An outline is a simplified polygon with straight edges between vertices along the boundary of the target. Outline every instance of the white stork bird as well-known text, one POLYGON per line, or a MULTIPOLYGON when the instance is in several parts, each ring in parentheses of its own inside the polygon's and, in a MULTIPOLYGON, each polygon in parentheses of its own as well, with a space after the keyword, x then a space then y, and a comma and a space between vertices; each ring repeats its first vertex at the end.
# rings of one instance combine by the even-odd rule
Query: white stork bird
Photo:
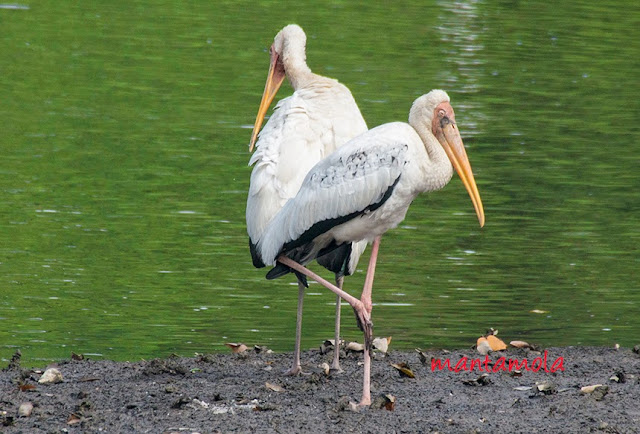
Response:
POLYGON ((484 226, 484 212, 480 197, 461 137, 456 126, 454 112, 448 95, 443 90, 433 90, 415 101, 411 109, 408 124, 397 122, 381 125, 353 139, 317 164, 308 174, 295 198, 291 199, 272 220, 258 246, 262 263, 276 266, 270 273, 278 274, 280 269, 290 268, 315 279, 347 301, 354 309, 365 338, 363 394, 360 405, 370 405, 370 359, 369 354, 372 338, 371 312, 372 308, 371 293, 380 238, 386 231, 397 226, 404 218, 410 204, 418 194, 443 188, 450 181, 454 167, 470 196, 481 226, 484 226), (302 266, 314 258, 346 243, 358 242, 362 240, 373 242, 371 257, 361 298, 357 299, 311 272, 302 266))
MULTIPOLYGON (((295 196, 306 174, 315 164, 352 138, 368 130, 366 124, 349 89, 335 80, 314 74, 307 65, 305 51, 306 35, 298 25, 288 25, 277 34, 270 49, 271 62, 265 87, 252 134, 250 146, 251 152, 266 113, 286 75, 295 92, 291 96, 281 100, 259 136, 255 151, 248 165, 253 165, 246 211, 246 219, 253 262, 256 267, 264 267, 255 250, 269 222, 289 199, 295 196)), ((342 288, 343 276, 354 273, 359 257, 366 246, 366 242, 355 244, 347 243, 340 249, 318 259, 319 263, 335 273, 337 286, 342 288)), ((300 352, 302 309, 306 279, 304 275, 298 273, 298 285, 299 289, 295 347, 293 365, 286 373, 293 375, 301 373, 300 352)), ((336 307, 336 318, 334 356, 331 368, 340 372, 339 356, 340 300, 338 296, 336 307)))

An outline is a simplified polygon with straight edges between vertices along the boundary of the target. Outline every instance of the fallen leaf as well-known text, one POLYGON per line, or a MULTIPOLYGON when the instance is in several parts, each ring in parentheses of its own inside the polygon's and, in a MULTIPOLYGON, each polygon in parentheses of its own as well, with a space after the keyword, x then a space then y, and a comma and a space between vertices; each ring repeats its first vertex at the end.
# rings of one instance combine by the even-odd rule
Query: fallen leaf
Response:
POLYGON ((586 394, 593 393, 596 389, 596 388, 604 386, 601 384, 594 384, 596 385, 585 386, 580 389, 581 391, 581 393, 586 394))
POLYGON ((390 394, 379 394, 373 401, 370 408, 377 409, 385 409, 392 412, 395 408, 395 402, 396 398, 390 394))
POLYGON ((275 392, 284 392, 285 390, 284 388, 276 384, 268 382, 265 383, 266 388, 271 390, 275 392))
POLYGON ((84 377, 78 380, 80 382, 86 382, 99 381, 103 378, 99 377, 84 377))
POLYGON ((81 418, 77 415, 75 414, 71 414, 67 420, 67 424, 70 425, 74 425, 81 422, 81 418))
POLYGON ((273 411, 278 410, 281 408, 280 407, 274 404, 267 403, 263 405, 256 405, 253 409, 253 411, 273 411))
POLYGON ((350 342, 346 344, 345 349, 346 351, 359 352, 363 352, 364 350, 364 345, 357 342, 350 342))
POLYGON ((493 352, 494 351, 499 351, 504 350, 507 348, 505 343, 494 335, 489 335, 488 337, 487 335, 487 340, 493 352))
POLYGON ((612 376, 611 376, 609 380, 612 381, 619 383, 625 383, 626 381, 626 375, 624 372, 620 371, 621 372, 617 372, 612 376))
POLYGON ((541 382, 536 382, 536 387, 537 391, 547 395, 553 394, 557 392, 557 385, 554 383, 550 381, 545 381, 541 382))
POLYGON ((20 391, 24 392, 37 389, 35 385, 27 384, 19 384, 18 388, 19 388, 20 391))
MULTIPOLYGON (((333 351, 335 344, 336 341, 333 339, 326 339, 320 346, 320 354, 326 354, 330 351, 333 351)), ((340 345, 344 344, 344 341, 341 339, 339 342, 340 345)))
POLYGON ((548 311, 540 310, 538 309, 534 309, 529 312, 531 313, 540 314, 544 314, 549 312, 548 311))
POLYGON ((318 366, 323 370, 323 372, 327 377, 330 373, 330 367, 328 363, 325 362, 318 366))
POLYGON ((398 370, 401 377, 404 377, 415 378, 415 375, 407 363, 403 362, 396 364, 389 364, 393 367, 398 370))
POLYGON ((225 343, 226 346, 230 348, 234 354, 245 352, 248 348, 245 344, 239 343, 225 343))
POLYGON ((84 359, 84 355, 80 354, 77 354, 73 352, 71 352, 71 359, 77 361, 85 360, 84 359))
POLYGON ((532 389, 534 387, 530 386, 517 386, 519 387, 514 387, 514 390, 519 391, 527 391, 532 389))
POLYGON ((462 380, 463 384, 470 386, 484 386, 490 384, 491 382, 487 373, 480 375, 477 379, 467 380, 462 380))
POLYGON ((516 348, 528 348, 532 347, 527 343, 528 342, 515 340, 510 342, 510 345, 516 348))
POLYGON ((423 364, 427 364, 428 357, 427 356, 420 348, 416 348, 415 351, 418 353, 420 361, 423 364))
POLYGON ((373 349, 375 349, 385 354, 387 353, 389 344, 391 343, 391 337, 381 338, 377 338, 373 339, 372 344, 373 349))

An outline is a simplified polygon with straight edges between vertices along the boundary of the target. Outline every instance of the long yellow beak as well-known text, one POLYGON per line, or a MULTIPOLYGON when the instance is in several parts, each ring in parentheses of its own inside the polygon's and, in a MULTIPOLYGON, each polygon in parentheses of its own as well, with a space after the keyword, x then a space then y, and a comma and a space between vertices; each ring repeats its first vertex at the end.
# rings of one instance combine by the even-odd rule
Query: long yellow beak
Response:
POLYGON ((445 116, 440 122, 440 126, 437 137, 444 149, 454 168, 460 177, 464 185, 470 196, 481 227, 484 226, 485 219, 483 207, 482 203, 465 149, 459 132, 455 123, 445 116))
POLYGON ((253 130, 249 147, 249 152, 253 151, 257 137, 265 117, 267 111, 282 83, 285 77, 285 72, 281 62, 277 62, 279 57, 272 48, 271 61, 266 83, 253 130))

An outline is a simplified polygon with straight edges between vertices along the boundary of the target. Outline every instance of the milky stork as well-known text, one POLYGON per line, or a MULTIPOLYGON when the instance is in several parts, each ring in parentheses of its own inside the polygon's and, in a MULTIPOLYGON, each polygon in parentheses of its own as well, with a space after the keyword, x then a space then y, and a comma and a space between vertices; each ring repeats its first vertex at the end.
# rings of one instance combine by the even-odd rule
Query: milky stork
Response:
MULTIPOLYGON (((335 80, 314 74, 307 65, 305 51, 306 35, 298 25, 288 25, 277 34, 270 49, 270 66, 264 91, 251 137, 250 152, 252 151, 266 113, 286 75, 295 92, 292 95, 280 101, 260 134, 249 164, 254 166, 251 176, 246 212, 246 219, 253 264, 257 267, 265 266, 256 253, 255 247, 261 239, 267 225, 288 199, 294 197, 307 173, 315 164, 352 138, 366 131, 367 126, 349 89, 335 80)), ((347 243, 338 250, 317 258, 319 263, 335 273, 337 287, 342 288, 343 276, 354 273, 359 258, 366 246, 366 242, 347 243)), ((293 375, 301 373, 300 346, 303 299, 306 282, 305 275, 298 274, 298 301, 295 350, 293 364, 286 374, 293 375)), ((334 355, 331 369, 339 372, 340 297, 337 297, 336 310, 334 355)))
POLYGON ((322 160, 310 170, 296 196, 287 202, 282 209, 271 221, 257 247, 262 263, 275 266, 268 274, 279 275, 285 270, 292 269, 314 279, 340 296, 354 308, 365 341, 363 390, 360 405, 370 405, 370 351, 372 339, 371 311, 372 307, 371 293, 380 238, 386 231, 397 226, 404 219, 410 204, 419 193, 441 189, 449 182, 455 168, 470 196, 481 226, 485 225, 483 206, 456 122, 449 96, 443 90, 433 90, 415 100, 410 111, 409 123, 394 122, 378 126, 353 139, 322 160), (303 266, 318 256, 339 249, 345 244, 363 241, 372 242, 372 251, 361 298, 357 299, 308 270, 303 266))

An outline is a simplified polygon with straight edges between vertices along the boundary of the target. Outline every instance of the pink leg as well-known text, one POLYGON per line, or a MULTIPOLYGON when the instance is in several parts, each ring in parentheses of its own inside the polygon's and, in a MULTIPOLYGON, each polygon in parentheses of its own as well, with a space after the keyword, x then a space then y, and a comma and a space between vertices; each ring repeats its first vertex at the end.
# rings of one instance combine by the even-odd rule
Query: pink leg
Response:
POLYGON ((364 334, 364 374, 362 398, 359 406, 367 406, 371 404, 370 385, 370 378, 371 362, 370 353, 373 336, 371 317, 372 305, 372 289, 379 248, 381 238, 377 236, 372 245, 371 254, 361 298, 362 303, 369 316, 369 321, 361 324, 364 334))
POLYGON ((361 301, 319 276, 315 273, 303 266, 287 257, 283 255, 277 258, 277 261, 309 277, 330 290, 349 303, 356 313, 359 323, 362 324, 370 323, 370 315, 361 301))
POLYGON ((298 279, 298 291, 299 289, 298 298, 297 316, 296 327, 296 337, 294 355, 293 364, 291 368, 285 372, 285 375, 298 375, 302 374, 300 359, 301 345, 301 328, 302 324, 303 302, 305 287, 303 283, 298 279))
MULTIPOLYGON (((333 359, 330 370, 338 373, 343 372, 341 368, 339 363, 340 345, 340 332, 341 310, 341 298, 338 294, 336 297, 336 307, 335 324, 334 347, 334 352, 333 359)), ((336 278, 336 286, 340 289, 342 289, 344 277, 341 276, 336 278)))
POLYGON ((284 256, 280 256, 277 260, 283 264, 313 279, 335 293, 350 304, 355 311, 359 324, 363 330, 364 334, 365 347, 364 356, 364 369, 363 388, 362 399, 358 406, 367 406, 371 404, 370 387, 370 372, 371 368, 370 351, 373 336, 371 317, 372 303, 371 298, 373 281, 380 241, 380 236, 374 240, 369 266, 365 280, 365 283, 360 300, 357 299, 296 262, 284 256))

